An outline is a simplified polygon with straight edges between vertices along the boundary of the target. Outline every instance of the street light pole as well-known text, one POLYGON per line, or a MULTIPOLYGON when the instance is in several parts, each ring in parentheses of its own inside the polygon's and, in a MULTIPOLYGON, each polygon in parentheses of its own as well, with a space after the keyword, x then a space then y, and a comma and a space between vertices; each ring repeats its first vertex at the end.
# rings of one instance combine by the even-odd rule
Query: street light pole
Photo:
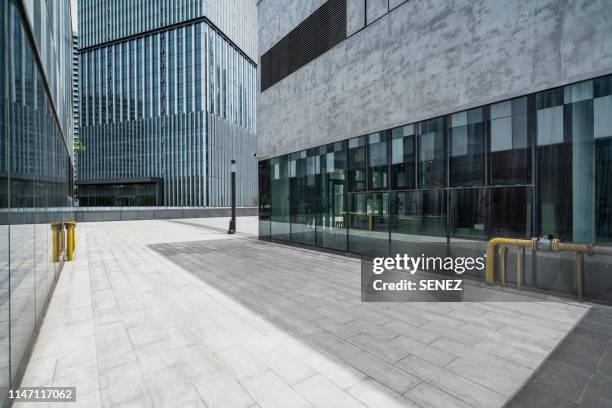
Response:
POLYGON ((231 218, 229 226, 228 234, 234 234, 236 229, 236 216, 235 212, 236 206, 236 162, 233 158, 231 161, 231 218))

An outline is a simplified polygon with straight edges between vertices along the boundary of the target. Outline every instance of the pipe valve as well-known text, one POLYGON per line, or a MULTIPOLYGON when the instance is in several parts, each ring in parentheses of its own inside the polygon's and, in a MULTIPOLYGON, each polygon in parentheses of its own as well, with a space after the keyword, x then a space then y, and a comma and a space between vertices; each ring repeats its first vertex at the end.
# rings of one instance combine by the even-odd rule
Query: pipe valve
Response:
POLYGON ((535 249, 540 252, 551 252, 553 249, 553 241, 552 239, 544 238, 537 238, 535 242, 535 249))

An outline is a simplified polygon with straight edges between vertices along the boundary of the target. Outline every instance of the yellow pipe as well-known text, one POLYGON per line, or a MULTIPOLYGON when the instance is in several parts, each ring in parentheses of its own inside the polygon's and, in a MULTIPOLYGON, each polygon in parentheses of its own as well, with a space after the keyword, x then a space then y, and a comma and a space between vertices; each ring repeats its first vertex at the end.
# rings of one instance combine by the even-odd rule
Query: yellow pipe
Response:
POLYGON ((525 252, 525 248, 520 248, 517 253, 517 289, 520 290, 523 282, 524 271, 523 268, 523 261, 525 252))
POLYGON ((506 276, 506 256, 508 249, 508 248, 504 246, 500 246, 498 250, 500 258, 500 286, 505 286, 506 276))
POLYGON ((62 250, 62 222, 52 222, 50 225, 51 229, 52 245, 52 262, 59 262, 59 258, 61 254, 62 250))
POLYGON ((551 247, 552 252, 570 251, 589 255, 590 256, 593 254, 592 249, 593 249, 592 245, 586 244, 569 243, 563 242, 557 239, 553 239, 551 247))
POLYGON ((494 264, 495 250, 496 246, 501 244, 506 245, 510 245, 520 247, 531 247, 535 244, 533 240, 518 239, 506 238, 493 238, 487 243, 486 256, 486 265, 485 280, 487 284, 492 285, 494 284, 494 264))
POLYGON ((51 227, 52 247, 52 262, 58 262, 58 252, 59 254, 58 245, 58 235, 57 228, 52 223, 51 227))
POLYGON ((67 261, 72 261, 73 259, 73 255, 75 247, 75 240, 74 235, 76 224, 76 222, 72 221, 68 221, 64 224, 66 225, 67 235, 67 261))
POLYGON ((576 266, 575 270, 576 276, 576 286, 577 296, 580 302, 584 301, 583 300, 583 287, 582 282, 583 268, 583 264, 584 254, 580 252, 576 252, 576 266))

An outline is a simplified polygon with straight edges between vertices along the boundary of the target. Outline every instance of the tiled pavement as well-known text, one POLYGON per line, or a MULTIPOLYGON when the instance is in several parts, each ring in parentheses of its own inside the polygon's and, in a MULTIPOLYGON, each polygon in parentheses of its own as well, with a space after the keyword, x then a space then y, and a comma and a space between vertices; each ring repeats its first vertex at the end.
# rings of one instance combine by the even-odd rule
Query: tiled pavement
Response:
POLYGON ((78 225, 76 261, 67 264, 54 294, 22 385, 77 386, 77 405, 87 407, 153 406, 158 407, 353 407, 501 407, 512 397, 551 351, 573 327, 588 308, 567 303, 360 303, 360 265, 357 259, 257 241, 246 236, 256 228, 255 218, 240 218, 237 227, 245 233, 233 237, 222 233, 228 220, 133 221, 127 222, 86 223, 78 225), (184 222, 213 226, 207 230, 184 222))
POLYGON ((612 308, 596 306, 589 311, 576 327, 550 356, 526 385, 510 403, 507 408, 612 408, 612 308))

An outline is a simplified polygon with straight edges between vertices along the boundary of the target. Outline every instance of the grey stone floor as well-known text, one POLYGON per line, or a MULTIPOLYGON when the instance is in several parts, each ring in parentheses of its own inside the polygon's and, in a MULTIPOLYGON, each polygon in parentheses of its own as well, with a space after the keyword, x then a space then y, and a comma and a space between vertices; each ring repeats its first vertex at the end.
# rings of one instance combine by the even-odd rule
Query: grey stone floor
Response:
POLYGON ((589 308, 578 304, 552 302, 460 303, 360 303, 360 262, 356 259, 258 241, 251 236, 256 230, 256 218, 238 218, 239 234, 232 236, 218 232, 226 229, 227 219, 85 223, 78 225, 76 258, 62 273, 22 384, 29 386, 77 386, 77 406, 90 407, 331 407, 464 407, 487 408, 502 407, 522 386, 589 308))
POLYGON ((507 408, 545 408, 549 407, 564 408, 612 408, 612 307, 595 306, 586 315, 577 326, 564 340, 545 362, 527 384, 509 404, 507 408))

